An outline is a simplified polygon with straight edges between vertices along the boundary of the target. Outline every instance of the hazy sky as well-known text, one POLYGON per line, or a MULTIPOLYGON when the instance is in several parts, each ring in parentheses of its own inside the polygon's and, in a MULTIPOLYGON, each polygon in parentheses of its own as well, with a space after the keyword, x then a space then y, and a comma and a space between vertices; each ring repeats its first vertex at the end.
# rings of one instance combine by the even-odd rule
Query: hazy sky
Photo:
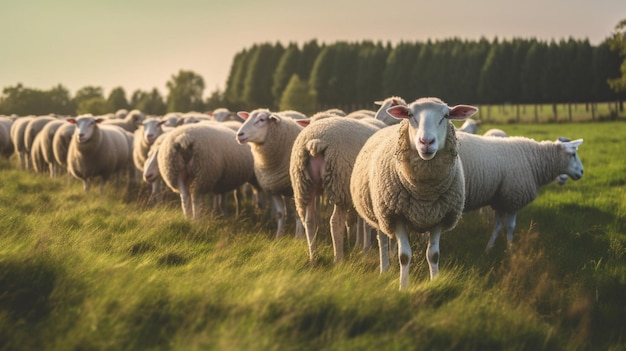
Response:
POLYGON ((596 45, 609 36, 618 22, 626 16, 626 0, 414 0, 410 1, 326 0, 304 1, 284 0, 0 0, 0 88, 21 83, 27 87, 47 90, 58 84, 66 86, 72 95, 80 88, 89 85, 103 87, 106 96, 113 87, 124 86, 128 98, 135 89, 150 90, 155 87, 166 96, 165 83, 181 69, 194 71, 206 80, 205 96, 217 88, 223 90, 234 54, 257 43, 302 43, 315 39, 320 43, 331 43, 341 40, 353 42, 368 40, 387 42, 438 40, 454 37, 474 40, 483 37, 488 39, 535 38, 542 40, 585 39, 596 45))

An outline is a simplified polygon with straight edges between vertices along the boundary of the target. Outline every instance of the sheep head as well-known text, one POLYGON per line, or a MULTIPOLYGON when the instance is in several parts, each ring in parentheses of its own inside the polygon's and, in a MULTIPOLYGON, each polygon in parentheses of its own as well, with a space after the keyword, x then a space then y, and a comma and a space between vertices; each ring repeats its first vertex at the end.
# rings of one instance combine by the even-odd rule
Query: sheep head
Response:
MULTIPOLYGON (((561 141, 564 140, 560 138, 556 142, 561 144, 564 152, 568 155, 568 161, 566 170, 565 174, 574 180, 578 180, 582 178, 584 171, 584 169, 581 161, 577 154, 577 150, 579 146, 583 143, 583 139, 579 139, 572 141, 561 141)), ((564 183, 566 181, 561 181, 564 183)), ((558 176, 561 177, 562 175, 558 176)))
POLYGON ((421 98, 408 105, 397 105, 387 109, 387 113, 395 118, 402 119, 408 119, 409 123, 409 139, 412 150, 417 151, 420 157, 424 160, 429 160, 435 157, 436 153, 443 148, 446 140, 448 129, 448 120, 462 120, 475 114, 479 110, 475 107, 466 105, 449 106, 437 98, 421 98))
POLYGON ((252 143, 261 144, 265 141, 268 128, 272 123, 280 123, 282 117, 266 109, 258 109, 251 112, 240 111, 236 114, 241 118, 245 120, 239 129, 236 137, 239 144, 243 144, 248 142, 252 143))

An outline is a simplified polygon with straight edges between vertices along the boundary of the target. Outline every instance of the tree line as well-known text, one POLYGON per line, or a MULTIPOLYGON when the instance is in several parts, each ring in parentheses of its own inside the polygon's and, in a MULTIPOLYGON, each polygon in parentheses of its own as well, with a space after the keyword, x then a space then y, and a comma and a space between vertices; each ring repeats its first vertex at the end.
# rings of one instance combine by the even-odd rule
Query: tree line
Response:
POLYGON ((40 114, 55 113, 69 115, 85 113, 104 114, 123 108, 137 108, 149 114, 161 115, 170 112, 204 111, 223 106, 235 111, 266 107, 272 109, 295 109, 308 114, 328 107, 355 108, 372 108, 375 101, 394 95, 410 100, 424 96, 437 96, 452 104, 515 104, 622 101, 626 98, 626 90, 620 81, 626 74, 620 71, 626 54, 621 47, 623 38, 615 35, 594 47, 588 40, 566 39, 548 42, 535 39, 490 40, 484 39, 472 41, 453 38, 439 41, 387 43, 369 41, 320 44, 314 39, 303 44, 260 43, 236 53, 231 65, 224 91, 216 90, 203 99, 205 86, 203 78, 194 72, 181 70, 167 82, 168 95, 163 97, 158 90, 133 92, 128 100, 122 87, 115 88, 105 97, 102 88, 89 86, 79 89, 73 98, 61 84, 47 91, 24 87, 20 84, 4 88, 0 101, 0 114, 40 114))

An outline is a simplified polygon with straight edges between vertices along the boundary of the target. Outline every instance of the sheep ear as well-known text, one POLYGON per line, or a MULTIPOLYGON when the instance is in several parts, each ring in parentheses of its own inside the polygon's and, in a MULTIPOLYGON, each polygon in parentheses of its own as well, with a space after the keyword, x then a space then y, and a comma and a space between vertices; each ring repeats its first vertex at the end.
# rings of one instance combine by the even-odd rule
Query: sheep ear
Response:
POLYGON ((447 118, 449 119, 460 120, 468 118, 472 116, 476 113, 478 112, 478 108, 468 105, 457 105, 453 107, 452 107, 448 113, 447 118))
POLYGON ((105 120, 102 118, 95 118, 95 123, 98 124, 99 124, 103 121, 105 120))
POLYGON ((566 151, 567 152, 572 154, 576 152, 577 148, 583 143, 583 139, 579 139, 572 141, 562 142, 562 144, 566 151))
POLYGON ((387 113, 393 117, 399 119, 406 119, 411 117, 412 115, 410 111, 407 106, 401 105, 397 105, 391 107, 386 110, 387 113))
POLYGON ((75 118, 66 118, 66 121, 71 124, 76 124, 77 122, 75 118))
POLYGON ((248 112, 244 111, 239 111, 238 113, 237 111, 237 116, 244 120, 247 120, 248 119, 250 114, 248 112))
POLYGON ((297 122, 295 123, 297 123, 303 127, 305 127, 309 125, 311 121, 310 119, 299 119, 295 121, 297 122))
POLYGON ((278 115, 273 113, 267 118, 271 121, 275 121, 273 122, 279 123, 281 121, 281 117, 278 115))

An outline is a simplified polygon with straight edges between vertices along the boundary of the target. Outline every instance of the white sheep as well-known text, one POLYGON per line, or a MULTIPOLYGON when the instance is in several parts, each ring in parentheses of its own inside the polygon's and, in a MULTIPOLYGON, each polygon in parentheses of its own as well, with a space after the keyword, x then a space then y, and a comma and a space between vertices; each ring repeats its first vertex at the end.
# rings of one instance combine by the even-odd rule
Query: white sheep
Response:
MULTIPOLYGON (((408 273, 412 254, 408 236, 409 230, 420 233, 429 232, 430 236, 426 255, 432 280, 438 273, 439 251, 439 241, 441 233, 453 229, 461 216, 465 197, 463 171, 458 154, 458 144, 455 134, 455 128, 450 120, 461 120, 475 114, 478 109, 472 106, 462 105, 450 107, 437 98, 421 98, 408 105, 398 105, 388 108, 387 112, 395 118, 405 119, 399 124, 382 129, 369 138, 357 156, 351 178, 350 190, 356 210, 371 226, 397 240, 400 266, 400 290, 408 287, 408 273)), ((388 269, 386 244, 381 243, 381 272, 388 269)))
POLYGON ((10 134, 12 123, 13 125, 13 119, 3 116, 0 119, 0 155, 8 159, 14 152, 14 146, 11 140, 11 134, 10 134))
POLYGON ((479 129, 480 124, 480 120, 477 120, 469 118, 464 121, 464 123, 456 130, 460 131, 473 134, 477 134, 479 129))
POLYGON ((143 121, 146 119, 146 115, 138 109, 133 109, 125 115, 124 119, 116 119, 118 118, 110 119, 104 119, 101 125, 115 125, 124 129, 132 133, 139 128, 143 121))
MULTIPOLYGON (((270 194, 275 212, 277 223, 276 237, 280 237, 284 232, 285 221, 287 214, 285 197, 293 198, 293 191, 290 179, 289 166, 292 147, 297 136, 302 130, 304 125, 309 123, 309 119, 296 120, 288 116, 273 112, 267 109, 257 109, 251 112, 242 111, 238 112, 238 116, 245 120, 237 133, 236 140, 241 144, 250 143, 254 161, 254 172, 261 189, 270 194)), ((296 218, 296 237, 302 236, 303 227, 300 221, 296 218)))
POLYGON ((59 167, 54 157, 53 148, 53 139, 58 128, 65 124, 65 121, 56 119, 46 124, 36 136, 30 151, 34 172, 41 173, 49 172, 50 176, 53 178, 57 176, 59 172, 59 167))
POLYGON ((228 109, 226 108, 218 108, 209 113, 209 114, 213 120, 220 122, 223 122, 233 118, 235 114, 228 109))
POLYGON ((495 227, 487 244, 486 251, 490 251, 505 222, 508 244, 512 244, 517 212, 534 200, 538 194, 540 187, 549 183, 563 173, 576 180, 583 176, 583 166, 577 154, 577 148, 583 143, 582 139, 569 142, 553 141, 537 141, 523 137, 487 137, 458 132, 457 136, 460 144, 459 151, 464 171, 466 193, 464 211, 471 211, 489 205, 494 209, 496 216, 495 227))
POLYGON ((18 118, 14 121, 11 127, 10 134, 12 142, 14 146, 14 151, 17 155, 19 159, 20 163, 20 170, 26 170, 30 161, 30 156, 26 153, 25 149, 24 138, 24 134, 26 127, 30 121, 36 117, 31 115, 32 116, 27 116, 18 118))
POLYGON ((100 193, 104 193, 104 183, 113 175, 118 175, 122 172, 126 172, 131 182, 134 170, 132 158, 132 150, 133 138, 132 134, 117 126, 104 124, 102 118, 96 118, 91 115, 83 115, 76 118, 67 118, 68 122, 77 125, 69 145, 67 159, 69 173, 74 177, 82 181, 84 190, 89 191, 91 178, 100 177, 100 193))
POLYGON ((76 128, 75 124, 65 123, 57 129, 53 138, 52 144, 54 157, 56 162, 65 169, 67 169, 67 156, 70 143, 74 133, 75 128, 76 128))
POLYGON ((27 124, 24 131, 24 151, 27 156, 29 161, 27 165, 29 170, 34 170, 34 168, 31 156, 31 151, 35 138, 40 131, 44 128, 44 126, 50 122, 57 120, 57 118, 51 115, 46 115, 42 116, 38 116, 30 120, 27 124))
POLYGON ((151 185, 151 196, 154 200, 161 196, 161 191, 163 187, 164 183, 161 174, 159 170, 158 161, 158 153, 160 146, 168 132, 165 132, 156 139, 150 147, 148 152, 147 157, 143 166, 143 180, 151 185))
POLYGON ((375 115, 375 118, 382 121, 387 125, 393 125, 399 123, 400 121, 389 114, 387 110, 391 107, 399 105, 407 105, 404 99, 400 97, 396 96, 391 96, 381 101, 377 101, 374 103, 380 106, 375 115))
MULTIPOLYGON (((495 128, 491 128, 493 129, 490 129, 483 134, 483 136, 494 137, 508 137, 508 135, 503 130, 495 128)), ((473 133, 471 134, 475 134, 477 133, 473 133)))
POLYGON ((141 123, 141 127, 134 132, 133 155, 133 161, 136 168, 141 172, 143 172, 143 168, 151 145, 153 144, 157 137, 163 133, 162 125, 166 122, 155 117, 149 117, 141 123))
POLYGON ((290 177, 293 188, 296 208, 300 218, 304 225, 309 248, 309 257, 312 262, 315 258, 315 234, 318 227, 316 221, 318 216, 317 199, 322 193, 326 194, 329 201, 334 207, 330 220, 330 228, 334 249, 334 259, 336 263, 343 259, 343 246, 346 223, 349 222, 349 215, 354 209, 350 192, 350 179, 354 162, 359 151, 367 139, 380 129, 362 120, 340 117, 336 116, 321 119, 312 123, 301 132, 296 138, 292 148, 290 163, 290 177))
POLYGON ((236 133, 232 130, 222 126, 218 123, 198 123, 179 127, 165 134, 156 154, 159 171, 166 185, 175 192, 180 194, 182 208, 184 215, 188 218, 198 219, 203 209, 203 202, 202 198, 204 194, 221 194, 233 191, 247 182, 255 183, 254 174, 254 162, 249 145, 241 145, 236 142, 236 133))

